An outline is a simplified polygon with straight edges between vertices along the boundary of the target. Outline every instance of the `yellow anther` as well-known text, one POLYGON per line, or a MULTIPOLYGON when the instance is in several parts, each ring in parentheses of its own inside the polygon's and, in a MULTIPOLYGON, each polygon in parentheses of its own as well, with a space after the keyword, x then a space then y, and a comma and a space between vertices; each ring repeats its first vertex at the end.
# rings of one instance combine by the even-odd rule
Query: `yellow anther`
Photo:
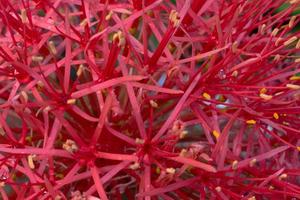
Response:
POLYGON ((160 174, 161 173, 161 169, 158 167, 156 167, 156 170, 155 170, 157 174, 160 174))
POLYGON ((263 34, 265 33, 266 25, 267 24, 262 24, 262 26, 260 28, 260 33, 263 34))
POLYGON ((180 132, 179 138, 181 139, 185 138, 188 133, 188 131, 184 130, 180 132))
POLYGON ((247 120, 246 123, 250 125, 252 125, 256 124, 256 120, 250 119, 252 120, 247 120))
POLYGON ((215 187, 215 189, 217 192, 221 192, 222 190, 223 189, 219 186, 215 187))
POLYGON ((122 32, 123 31, 119 31, 113 35, 113 42, 118 42, 118 46, 123 46, 124 45, 126 41, 125 42, 125 38, 122 32))
POLYGON ((274 58, 274 61, 279 61, 281 57, 278 53, 274 58))
POLYGON ((235 170, 238 168, 238 161, 236 160, 234 160, 232 164, 232 169, 235 170))
POLYGON ((150 104, 153 108, 157 108, 158 106, 158 105, 154 100, 150 100, 149 102, 150 104))
POLYGON ((55 177, 61 179, 63 179, 65 177, 64 174, 60 173, 55 174, 55 177))
POLYGON ((279 180, 282 180, 287 178, 287 174, 285 173, 283 175, 282 173, 279 177, 279 180))
POLYGON ((22 23, 27 23, 28 21, 27 13, 25 9, 21 9, 21 13, 20 18, 21 16, 22 23))
POLYGON ((234 71, 233 71, 231 75, 234 77, 237 77, 238 75, 238 71, 236 70, 234 71))
POLYGON ((211 96, 207 93, 205 91, 202 95, 205 99, 210 100, 211 100, 211 96))
POLYGON ((36 87, 38 91, 42 91, 43 87, 44 87, 44 83, 42 81, 38 81, 36 85, 36 87))
POLYGON ((300 58, 296 58, 298 59, 294 59, 296 60, 293 62, 298 63, 300 62, 300 58))
POLYGON ((175 174, 176 170, 173 168, 166 168, 166 172, 169 174, 175 174))
POLYGON ((271 95, 269 95, 261 93, 259 96, 263 99, 266 100, 270 100, 274 97, 271 95))
POLYGON ((266 88, 262 88, 260 91, 260 94, 264 94, 268 91, 267 90, 266 88))
POLYGON ((238 43, 236 40, 232 45, 232 52, 235 53, 237 52, 238 47, 238 43))
POLYGON ((278 34, 279 30, 280 29, 276 28, 272 31, 271 35, 274 36, 276 36, 278 34))
POLYGON ((78 150, 78 146, 76 145, 75 141, 69 139, 68 138, 64 144, 63 144, 62 148, 71 153, 73 153, 77 151, 78 150))
POLYGON ((136 170, 140 168, 140 164, 138 162, 134 162, 136 163, 130 165, 129 168, 133 170, 136 170))
POLYGON ((275 46, 278 46, 279 44, 282 40, 282 38, 280 36, 275 42, 275 46))
POLYGON ((24 102, 28 102, 28 96, 26 92, 25 91, 21 91, 20 94, 20 99, 24 102))
POLYGON ((1 126, 0 129, 0 135, 4 136, 5 134, 5 132, 3 128, 1 126))
POLYGON ((105 20, 107 21, 111 19, 113 14, 113 13, 112 9, 111 11, 108 11, 110 12, 106 15, 105 20))
POLYGON ((300 85, 290 84, 286 84, 286 86, 287 88, 296 90, 300 89, 300 85))
POLYGON ((284 43, 285 46, 288 46, 289 45, 298 39, 296 36, 294 36, 292 37, 286 41, 284 43))
POLYGON ((279 117, 278 113, 274 112, 276 113, 273 113, 274 120, 275 118, 276 120, 280 118, 279 117))
POLYGON ((298 3, 299 0, 290 0, 289 2, 290 4, 294 4, 298 3))
POLYGON ((67 104, 71 105, 76 103, 76 99, 69 99, 68 101, 67 99, 67 104))
POLYGON ((57 52, 55 45, 53 41, 49 41, 48 44, 49 49, 51 53, 55 55, 57 52))
POLYGON ((293 76, 288 79, 293 81, 296 80, 300 80, 300 76, 293 76))
POLYGON ((137 137, 135 141, 137 145, 138 144, 144 144, 145 142, 145 140, 138 138, 137 137))
POLYGON ((300 151, 300 146, 297 146, 297 150, 300 151))
POLYGON ((286 126, 289 126, 291 124, 289 122, 283 121, 282 124, 286 126))
POLYGON ((292 16, 290 20, 288 25, 290 29, 291 28, 292 28, 296 19, 296 16, 292 16))
POLYGON ((173 23, 174 27, 178 27, 180 22, 180 20, 178 12, 174 10, 171 10, 169 17, 169 20, 173 23))
POLYGON ((218 139, 220 135, 220 133, 218 131, 214 130, 212 131, 214 132, 212 132, 215 138, 218 139))
POLYGON ((85 19, 81 21, 80 25, 81 27, 85 27, 88 23, 88 21, 86 17, 85 19))
POLYGON ((255 159, 253 159, 249 162, 249 166, 252 167, 256 164, 257 160, 258 159, 253 158, 255 159))
POLYGON ((189 152, 185 149, 182 149, 179 155, 179 156, 184 157, 186 157, 188 153, 189 152))
POLYGON ((36 157, 36 155, 28 155, 27 159, 29 167, 32 169, 36 168, 35 167, 34 161, 36 157))
POLYGON ((37 62, 42 62, 44 58, 41 56, 32 56, 32 61, 37 62))
POLYGON ((300 39, 299 39, 296 45, 296 49, 299 49, 300 47, 300 39))

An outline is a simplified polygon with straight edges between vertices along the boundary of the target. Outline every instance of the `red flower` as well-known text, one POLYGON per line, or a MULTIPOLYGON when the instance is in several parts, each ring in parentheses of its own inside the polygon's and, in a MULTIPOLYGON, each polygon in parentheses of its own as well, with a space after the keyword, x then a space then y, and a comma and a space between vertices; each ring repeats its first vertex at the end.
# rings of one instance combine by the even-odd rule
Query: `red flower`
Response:
POLYGON ((298 0, 255 1, 195 0, 164 1, 160 0, 105 1, 101 0, 43 0, 0 0, 0 193, 3 199, 184 199, 271 199, 300 198, 299 162, 300 140, 300 75, 300 60, 299 19, 297 15, 300 4, 298 0))

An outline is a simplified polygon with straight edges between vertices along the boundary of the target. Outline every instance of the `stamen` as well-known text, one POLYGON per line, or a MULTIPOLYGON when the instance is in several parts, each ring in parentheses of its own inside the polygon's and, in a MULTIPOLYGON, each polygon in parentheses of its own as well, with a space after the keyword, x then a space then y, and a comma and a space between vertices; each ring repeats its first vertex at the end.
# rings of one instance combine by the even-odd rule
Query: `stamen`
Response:
POLYGON ((279 44, 283 39, 280 37, 275 41, 275 46, 277 47, 279 44))
POLYGON ((289 22, 289 26, 288 24, 289 28, 292 28, 296 19, 296 16, 292 16, 289 22))
POLYGON ((48 44, 49 49, 51 53, 55 55, 57 52, 55 45, 53 41, 49 41, 48 44))
POLYGON ((28 96, 26 92, 25 91, 21 91, 20 96, 20 98, 23 102, 27 103, 28 101, 28 96))
POLYGON ((261 93, 260 96, 262 99, 266 100, 270 100, 274 97, 271 95, 269 95, 261 93))
POLYGON ((266 88, 262 88, 260 91, 260 94, 264 94, 268 91, 267 90, 266 88))
POLYGON ((76 103, 76 99, 69 99, 68 101, 67 99, 67 104, 72 105, 76 103))
POLYGON ((188 133, 189 132, 185 130, 181 132, 179 136, 180 140, 181 139, 185 138, 188 133))
POLYGON ((179 155, 179 156, 184 157, 186 157, 188 152, 186 149, 182 149, 179 155))
POLYGON ((272 31, 271 36, 275 37, 278 33, 280 31, 278 30, 280 29, 276 28, 272 31))
POLYGON ((38 81, 37 84, 37 89, 38 91, 42 91, 43 87, 44 87, 44 83, 42 81, 38 81))
POLYGON ((290 0, 289 2, 290 4, 294 4, 298 3, 299 0, 290 0))
POLYGON ((300 89, 300 85, 290 84, 286 84, 286 86, 287 88, 296 90, 300 89))
POLYGON ((170 174, 175 174, 176 170, 173 168, 168 168, 167 167, 166 172, 170 174))
POLYGON ((218 139, 220 135, 220 133, 218 131, 214 130, 213 129, 213 134, 216 139, 218 139))
POLYGON ((126 41, 125 42, 125 38, 122 32, 120 31, 119 31, 113 35, 113 42, 118 42, 118 46, 123 46, 124 45, 126 41))
POLYGON ((106 15, 105 20, 108 21, 112 18, 113 13, 112 9, 111 11, 108 11, 110 12, 106 15))
POLYGON ((279 61, 281 57, 278 53, 274 58, 274 61, 279 61))
POLYGON ((279 177, 279 180, 282 180, 287 178, 287 174, 285 173, 283 175, 282 173, 279 177))
POLYGON ((25 9, 21 9, 21 17, 20 15, 22 22, 23 23, 27 23, 28 21, 27 13, 25 9))
POLYGON ((154 108, 158 108, 158 104, 153 100, 150 100, 149 102, 152 107, 154 108))
POLYGON ((86 18, 82 21, 81 21, 80 25, 81 27, 85 27, 88 23, 88 20, 86 18))
POLYGON ((81 64, 78 69, 76 73, 77 77, 80 77, 83 72, 84 68, 85 67, 81 64))
POLYGON ((286 41, 284 43, 285 46, 288 46, 289 45, 298 39, 296 36, 294 36, 292 37, 286 41))
POLYGON ((145 142, 145 140, 138 138, 137 137, 135 141, 137 145, 138 144, 144 144, 145 142))
POLYGON ((296 45, 296 49, 299 49, 300 47, 300 39, 299 39, 296 45))
POLYGON ((205 99, 210 100, 211 100, 211 96, 207 93, 205 91, 202 95, 205 99))
POLYGON ((238 161, 236 160, 234 161, 233 161, 232 165, 232 169, 235 170, 238 168, 238 161))
POLYGON ((1 126, 0 128, 0 135, 3 136, 6 134, 3 128, 1 126))
POLYGON ((264 32, 265 34, 266 24, 262 24, 262 26, 260 28, 260 32, 263 36, 264 32))
POLYGON ((236 40, 232 45, 232 52, 235 53, 236 53, 238 48, 236 47, 238 47, 238 43, 236 40))
POLYGON ((63 144, 62 148, 71 153, 73 153, 77 151, 78 150, 78 146, 76 145, 75 141, 71 140, 72 139, 67 139, 65 143, 63 144))
POLYGON ((251 160, 249 164, 250 167, 252 167, 256 164, 257 160, 255 158, 251 160))
POLYGON ((217 192, 221 192, 222 190, 223 189, 219 186, 215 187, 215 189, 217 192))
POLYGON ((273 116, 276 120, 280 118, 279 117, 278 113, 274 112, 276 113, 273 113, 273 116))
POLYGON ((294 81, 296 80, 300 80, 300 76, 293 76, 288 79, 294 81))
POLYGON ((247 120, 246 123, 250 125, 252 125, 256 124, 256 120, 250 119, 252 120, 247 120))
POLYGON ((29 167, 32 169, 36 168, 35 167, 34 161, 36 157, 36 155, 28 155, 27 159, 29 167))
POLYGON ((140 164, 138 162, 134 162, 136 163, 130 165, 129 168, 133 170, 136 170, 140 168, 140 164))
POLYGON ((231 75, 234 77, 237 77, 238 75, 238 71, 236 70, 234 71, 233 71, 231 75))
POLYGON ((180 18, 178 12, 174 10, 173 10, 170 12, 169 19, 173 25, 174 27, 178 27, 180 22, 180 18))
POLYGON ((37 62, 42 62, 44 58, 41 56, 32 56, 32 61, 37 62))

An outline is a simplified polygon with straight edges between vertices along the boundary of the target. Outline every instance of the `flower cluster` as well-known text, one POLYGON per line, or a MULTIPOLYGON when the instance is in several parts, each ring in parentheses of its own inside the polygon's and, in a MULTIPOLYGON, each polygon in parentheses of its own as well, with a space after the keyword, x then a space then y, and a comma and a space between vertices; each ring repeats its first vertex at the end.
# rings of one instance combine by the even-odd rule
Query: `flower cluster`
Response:
POLYGON ((176 199, 300 199, 300 61, 299 0, 127 0, 0 0, 0 191, 1 199, 49 199, 58 200, 73 199, 80 200, 137 199, 141 200, 176 199))

